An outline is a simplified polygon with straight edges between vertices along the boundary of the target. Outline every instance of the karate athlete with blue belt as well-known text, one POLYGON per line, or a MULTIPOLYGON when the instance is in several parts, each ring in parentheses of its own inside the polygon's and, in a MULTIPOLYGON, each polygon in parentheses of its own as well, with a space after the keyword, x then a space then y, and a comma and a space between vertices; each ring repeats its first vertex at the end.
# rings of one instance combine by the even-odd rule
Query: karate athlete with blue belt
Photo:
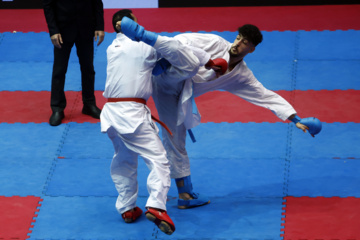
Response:
POLYGON ((206 65, 200 67, 197 74, 186 79, 181 76, 169 75, 166 70, 163 74, 153 76, 153 96, 160 118, 172 132, 171 136, 167 131, 163 131, 163 143, 167 152, 167 156, 171 164, 171 178, 175 178, 179 194, 178 207, 183 209, 201 206, 211 202, 207 197, 194 192, 191 179, 190 162, 185 146, 186 132, 200 123, 201 116, 196 107, 194 98, 211 91, 220 90, 227 91, 256 105, 269 109, 278 117, 284 121, 288 119, 295 123, 297 128, 305 132, 308 131, 313 136, 321 131, 321 122, 315 118, 309 118, 299 119, 295 110, 286 100, 276 93, 265 88, 256 78, 243 59, 248 54, 254 52, 257 45, 262 42, 262 34, 256 26, 247 24, 238 29, 238 35, 232 44, 219 36, 213 34, 195 33, 188 33, 180 34, 174 37, 192 49, 202 49, 210 55, 210 59, 225 59, 226 65, 222 62, 217 64, 222 72, 214 71, 206 65))

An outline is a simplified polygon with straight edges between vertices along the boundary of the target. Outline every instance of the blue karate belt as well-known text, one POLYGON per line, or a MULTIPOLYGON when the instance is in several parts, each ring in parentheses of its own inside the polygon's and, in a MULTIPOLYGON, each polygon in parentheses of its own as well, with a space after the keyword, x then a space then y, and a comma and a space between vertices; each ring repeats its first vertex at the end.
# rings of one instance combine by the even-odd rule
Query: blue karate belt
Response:
MULTIPOLYGON (((194 114, 198 114, 198 112, 199 114, 198 109, 196 105, 195 100, 193 96, 191 96, 192 106, 192 113, 194 114)), ((195 137, 191 129, 188 129, 188 132, 191 139, 194 144, 196 141, 195 137)))

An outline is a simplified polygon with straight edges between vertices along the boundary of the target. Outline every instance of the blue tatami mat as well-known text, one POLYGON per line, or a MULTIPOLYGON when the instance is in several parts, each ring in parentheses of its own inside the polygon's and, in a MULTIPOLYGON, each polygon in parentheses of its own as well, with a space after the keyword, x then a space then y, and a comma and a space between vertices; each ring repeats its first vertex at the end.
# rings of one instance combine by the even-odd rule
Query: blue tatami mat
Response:
POLYGON ((304 136, 303 132, 295 130, 293 131, 291 147, 291 157, 294 158, 360 158, 360 124, 354 123, 322 123, 322 131, 314 138, 308 136, 304 136))
MULTIPOLYGON (((53 63, 51 62, 17 62, 4 62, 0 64, 4 67, 0 75, 0 89, 10 91, 51 91, 51 82, 53 63)), ((69 64, 66 76, 65 87, 65 91, 81 91, 81 77, 80 66, 78 62, 73 62, 69 64)), ((102 84, 104 89, 105 84, 105 80, 102 84)))
POLYGON ((50 39, 50 35, 46 32, 36 33, 32 32, 24 33, 20 32, 16 33, 5 32, 3 35, 2 41, 0 45, 0 62, 7 61, 13 62, 16 61, 43 61, 41 62, 49 61, 53 61, 53 46, 50 39))
POLYGON ((95 90, 100 91, 104 91, 105 87, 105 85, 107 74, 106 70, 107 72, 106 66, 107 68, 107 62, 105 58, 105 61, 98 61, 94 62, 95 76, 95 90))
MULTIPOLYGON (((282 123, 203 123, 193 130, 198 142, 192 143, 188 138, 187 145, 188 153, 191 158, 207 158, 211 159, 224 158, 258 158, 262 159, 271 158, 283 158, 286 156, 287 146, 290 148, 292 157, 307 157, 311 158, 324 157, 358 157, 360 143, 359 124, 351 123, 334 123, 330 124, 324 123, 322 132, 314 138, 296 128, 292 124, 282 123), (292 128, 291 145, 287 145, 288 126, 292 128)), ((106 134, 100 133, 100 124, 94 124, 86 123, 82 124, 70 123, 69 131, 61 151, 60 155, 65 157, 80 158, 112 158, 113 152, 113 147, 106 134)))
POLYGON ((355 39, 360 39, 360 31, 356 30, 350 30, 346 31, 339 30, 335 31, 298 31, 299 35, 299 44, 298 59, 301 60, 358 60, 360 59, 360 47, 358 43, 355 39))
MULTIPOLYGON (((281 240, 280 231, 282 207, 282 198, 237 198, 231 197, 214 199, 209 205, 189 211, 177 209, 177 200, 168 200, 168 212, 176 227, 175 233, 170 236, 166 235, 158 230, 153 223, 147 220, 144 215, 136 222, 131 224, 126 224, 114 208, 116 197, 44 197, 40 211, 29 239, 199 239, 230 239, 235 236, 239 239, 264 239, 281 240)), ((146 198, 138 198, 138 206, 144 209, 146 198)))
MULTIPOLYGON (((193 181, 194 190, 210 197, 283 197, 283 192, 285 163, 285 159, 191 159, 192 183, 193 181), (212 186, 217 186, 215 192, 212 186)), ((45 194, 49 196, 117 196, 117 192, 111 179, 110 174, 110 167, 111 159, 57 159, 52 173, 48 180, 48 185, 45 194)), ((142 158, 139 158, 138 174, 139 192, 139 196, 146 197, 148 194, 146 183, 149 171, 142 158)), ((177 191, 173 180, 168 196, 177 197, 177 191)))
MULTIPOLYGON (((284 158, 286 154, 288 123, 204 123, 193 129, 197 142, 193 144, 189 138, 187 140, 187 147, 189 158, 208 158, 212 159, 223 158, 284 158)), ((113 154, 113 146, 107 135, 100 132, 100 123, 95 124, 85 123, 81 124, 73 123, 69 123, 69 129, 63 146, 61 150, 61 156, 68 158, 112 158, 113 154)))
MULTIPOLYGON (((31 61, 42 62, 53 62, 53 51, 54 47, 51 42, 49 33, 44 32, 38 33, 31 32, 25 33, 19 32, 15 33, 5 32, 3 35, 2 41, 0 45, 0 62, 7 61, 13 62, 20 61, 33 62, 31 61)), ((78 60, 76 53, 76 47, 74 46, 71 53, 70 57, 69 62, 77 62, 78 60)))
POLYGON ((255 76, 265 87, 274 91, 285 90, 289 91, 294 90, 293 81, 294 64, 293 60, 285 60, 263 61, 247 61, 245 60, 248 66, 253 72, 255 76))
MULTIPOLYGON (((3 155, 0 159, 0 182, 3 184, 0 184, 0 195, 5 196, 42 196, 44 190, 45 184, 52 166, 53 159, 49 158, 37 157, 32 157, 30 153, 27 157, 21 156, 23 157, 15 156, 9 157, 2 151, 3 155)), ((18 153, 22 150, 17 150, 18 153)))
POLYGON ((350 89, 359 90, 360 88, 360 60, 338 60, 330 61, 324 60, 318 61, 299 60, 297 63, 296 85, 295 88, 301 90, 324 90, 322 89, 331 90, 346 90, 350 89))
POLYGON ((48 123, 36 124, 32 123, 24 124, 16 123, 14 124, 0 123, 0 143, 1 149, 0 154, 2 154, 1 158, 11 158, 28 159, 30 160, 36 158, 54 158, 58 153, 66 126, 65 124, 59 126, 55 128, 50 126, 48 123))
POLYGON ((105 31, 105 36, 103 42, 98 46, 94 45, 96 46, 94 49, 94 61, 95 63, 100 61, 100 62, 102 61, 106 63, 107 59, 107 55, 106 51, 109 46, 113 41, 116 37, 116 33, 106 33, 105 31))
MULTIPOLYGON (((359 73, 358 69, 360 65, 360 47, 352 40, 360 37, 360 31, 350 30, 348 31, 303 31, 293 32, 289 31, 281 32, 263 32, 264 38, 263 43, 259 44, 255 52, 247 56, 245 60, 260 81, 267 87, 273 90, 293 90, 293 88, 302 90, 341 89, 360 89, 359 73), (342 48, 332 48, 337 43, 337 39, 343 39, 342 48), (296 80, 296 85, 291 85, 293 80, 296 80)), ((0 89, 12 91, 18 90, 25 91, 31 90, 35 91, 50 90, 53 56, 53 47, 47 33, 7 33, 2 34, 2 41, 0 45, 0 61, 3 69, 0 79, 0 89), (18 46, 27 46, 22 49, 18 46)), ((106 75, 106 50, 115 37, 115 33, 107 33, 103 43, 98 47, 94 42, 94 65, 96 73, 95 90, 104 90, 106 75)), ((81 79, 80 70, 76 53, 76 46, 74 46, 71 54, 65 89, 77 91, 81 89, 81 79)), ((236 36, 237 32, 207 32, 220 35, 232 43, 236 36)), ((164 33, 163 36, 173 36, 180 33, 164 33)))
MULTIPOLYGON (((263 32, 263 42, 256 46, 256 50, 252 53, 247 55, 245 59, 246 62, 257 61, 265 61, 267 62, 279 60, 294 60, 296 52, 297 44, 298 32, 285 31, 283 32, 274 31, 270 32, 263 32)), ((227 40, 232 43, 235 40, 236 36, 231 40, 227 40)))
MULTIPOLYGON (((75 196, 117 196, 117 192, 110 176, 110 168, 111 158, 107 159, 68 159, 57 159, 54 165, 54 168, 48 180, 47 187, 45 194, 48 196, 66 196, 70 197, 75 196)), ((146 184, 146 176, 145 179, 139 179, 139 185, 146 184)), ((139 170, 138 168, 139 175, 144 175, 140 166, 144 165, 146 164, 139 164, 139 170)), ((147 191, 143 197, 148 195, 147 191)), ((146 191, 146 185, 144 189, 146 191)))
POLYGON ((197 142, 193 144, 191 141, 187 141, 187 147, 189 158, 207 158, 211 159, 226 158, 258 158, 262 159, 269 158, 284 158, 286 154, 287 135, 288 129, 288 124, 284 123, 226 123, 203 123, 193 129, 197 142))
POLYGON ((94 159, 112 159, 114 153, 114 149, 111 141, 106 133, 101 133, 100 128, 100 123, 81 123, 69 122, 69 131, 67 132, 66 139, 62 147, 60 154, 62 157, 69 158, 79 159, 83 158, 94 159))
POLYGON ((318 158, 316 159, 300 158, 291 159, 290 168, 288 195, 298 197, 304 196, 315 197, 321 196, 326 197, 332 197, 336 196, 341 197, 360 197, 360 180, 359 176, 360 170, 360 159, 340 159, 318 158))
POLYGON ((0 62, 2 68, 0 76, 0 89, 3 91, 28 91, 32 90, 35 91, 39 91, 50 90, 51 86, 51 81, 52 69, 53 63, 49 62, 22 62, 19 61, 15 62, 0 62))
MULTIPOLYGON (((282 197, 284 193, 283 192, 285 163, 285 159, 252 159, 248 158, 236 159, 201 159, 191 158, 191 176, 194 190, 210 197, 256 197, 282 197)), ((175 185, 173 190, 176 190, 175 185)))

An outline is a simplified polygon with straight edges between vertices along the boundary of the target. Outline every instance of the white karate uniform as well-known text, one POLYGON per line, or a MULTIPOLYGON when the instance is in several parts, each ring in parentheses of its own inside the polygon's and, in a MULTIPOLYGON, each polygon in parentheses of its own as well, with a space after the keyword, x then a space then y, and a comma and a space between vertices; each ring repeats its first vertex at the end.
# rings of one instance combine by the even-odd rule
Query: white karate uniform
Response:
MULTIPOLYGON (((170 164, 166 156, 165 150, 159 137, 157 127, 151 119, 151 114, 148 106, 135 102, 108 102, 103 107, 100 118, 101 122, 101 131, 107 133, 113 144, 115 151, 111 165, 111 176, 119 193, 116 204, 116 209, 121 214, 135 207, 138 194, 137 169, 139 155, 143 158, 150 171, 147 182, 147 187, 150 195, 145 206, 166 210, 166 200, 171 181, 170 176, 170 164)), ((117 33, 116 38, 107 50, 107 77, 103 97, 108 98, 141 98, 147 100, 152 92, 151 75, 159 54, 168 59, 174 65, 166 73, 169 81, 187 78, 196 74, 199 68, 199 61, 188 48, 183 46, 176 39, 159 36, 154 48, 143 43, 133 41, 121 33, 117 33)))
MULTIPOLYGON (((243 59, 232 71, 228 71, 217 79, 214 70, 208 70, 204 67, 200 67, 198 73, 194 76, 183 81, 183 84, 171 85, 165 75, 158 76, 153 79, 154 92, 153 97, 155 101, 160 118, 170 129, 173 132, 174 136, 169 135, 163 130, 163 143, 167 152, 167 156, 171 163, 171 178, 179 178, 191 175, 189 158, 185 146, 186 130, 195 127, 200 123, 201 117, 198 112, 194 112, 191 97, 196 97, 208 92, 216 90, 224 90, 234 94, 256 105, 269 109, 280 119, 285 120, 291 115, 297 113, 294 109, 286 100, 276 93, 265 88, 255 77, 252 72, 247 66, 243 59)), ((222 58, 228 61, 230 57, 229 52, 232 44, 219 36, 213 34, 191 33, 186 33, 175 36, 176 39, 180 40, 183 44, 202 49, 209 53, 212 59, 222 58)))

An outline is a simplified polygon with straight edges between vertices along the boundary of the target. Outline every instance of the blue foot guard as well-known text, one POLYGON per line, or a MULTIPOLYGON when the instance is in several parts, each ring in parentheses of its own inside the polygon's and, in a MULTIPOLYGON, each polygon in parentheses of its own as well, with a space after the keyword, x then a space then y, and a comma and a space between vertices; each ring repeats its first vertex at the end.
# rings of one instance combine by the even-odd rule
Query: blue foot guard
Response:
POLYGON ((179 187, 178 188, 178 192, 179 194, 183 193, 187 193, 194 199, 188 200, 178 199, 178 208, 183 209, 192 208, 208 204, 211 201, 205 196, 200 196, 200 194, 196 193, 193 192, 193 190, 190 176, 185 177, 176 179, 175 180, 177 184, 183 181, 183 186, 179 187))

